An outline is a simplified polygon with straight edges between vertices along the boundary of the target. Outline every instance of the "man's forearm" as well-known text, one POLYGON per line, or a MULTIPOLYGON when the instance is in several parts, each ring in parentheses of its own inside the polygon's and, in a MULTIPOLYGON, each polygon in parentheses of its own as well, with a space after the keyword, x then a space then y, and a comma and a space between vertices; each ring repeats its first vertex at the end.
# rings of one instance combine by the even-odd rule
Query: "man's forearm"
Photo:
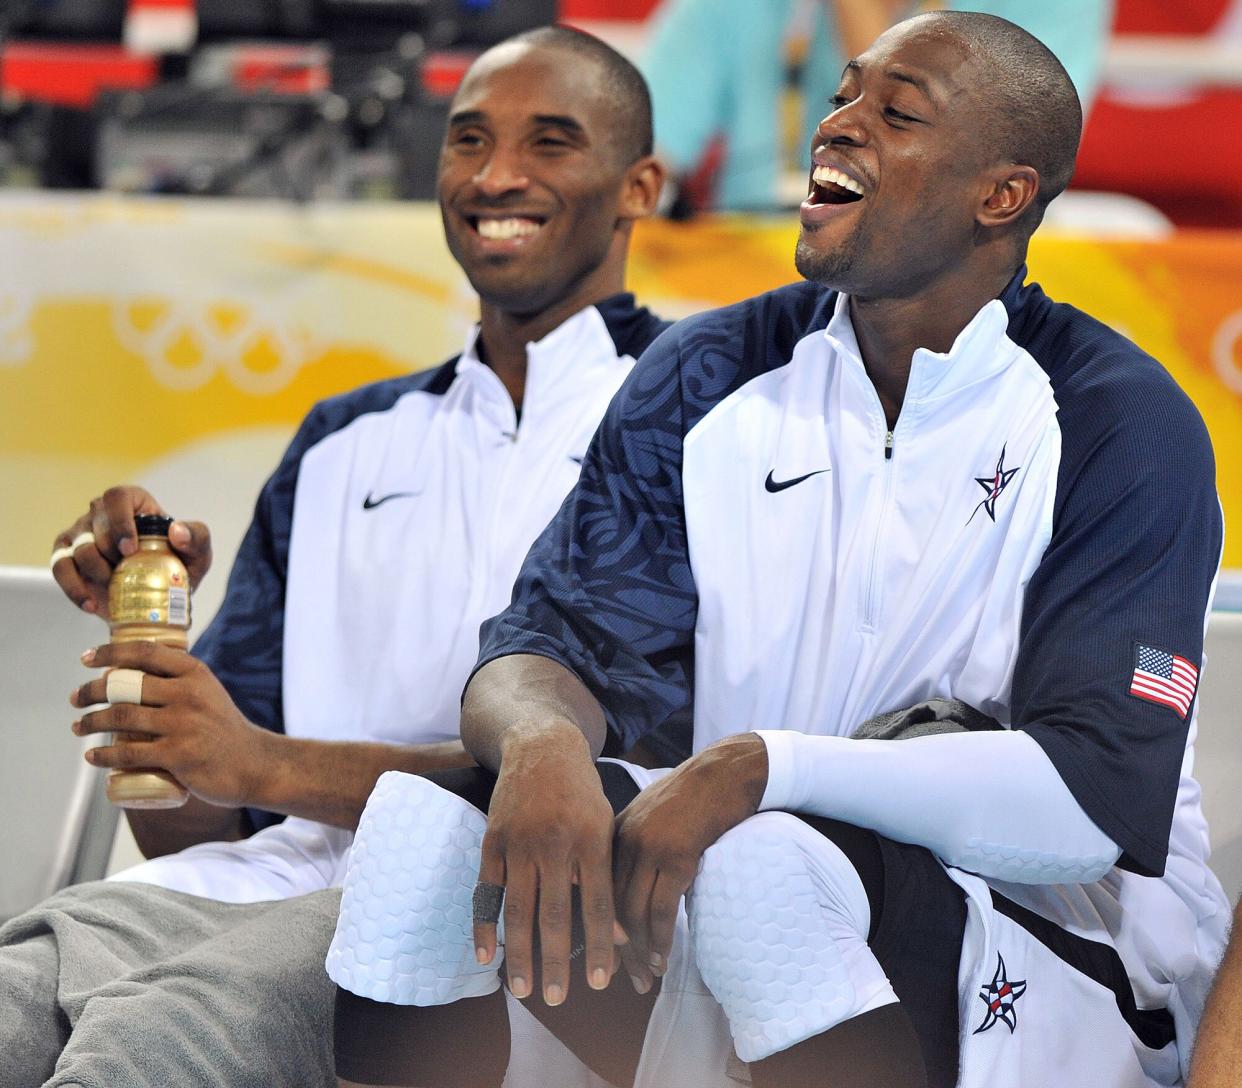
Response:
POLYGON ((126 816, 135 842, 143 856, 149 859, 172 854, 191 846, 210 841, 235 841, 247 837, 251 829, 242 809, 218 806, 191 795, 186 804, 177 809, 149 810, 127 809, 126 816))
POLYGON ((249 800, 249 806, 351 830, 355 829, 378 777, 391 769, 412 774, 470 766, 474 763, 459 741, 406 745, 351 741, 322 741, 271 734, 263 742, 265 765, 249 800))
POLYGON ((513 655, 494 659, 478 671, 470 682, 463 701, 461 727, 462 743, 480 765, 498 772, 507 745, 545 738, 559 745, 571 740, 575 730, 583 737, 592 760, 602 751, 606 729, 603 713, 596 699, 574 673, 557 662, 536 655, 513 655))
POLYGON ((1119 848, 1085 813, 1040 746, 1029 734, 1014 729, 955 733, 893 741, 811 736, 791 731, 758 731, 768 754, 768 783, 759 807, 820 815, 874 830, 892 839, 926 847, 951 864, 983 875, 1021 883, 1079 883, 1097 880, 1118 860, 1119 848))
MULTIPOLYGON (((354 830, 376 781, 385 771, 396 770, 414 774, 473 765, 473 761, 458 741, 405 746, 366 742, 337 742, 294 738, 270 732, 262 740, 262 768, 246 806, 354 830)), ((160 857, 205 841, 237 841, 251 833, 244 809, 215 805, 194 796, 180 809, 151 811, 132 810, 126 813, 136 842, 145 858, 160 857)))

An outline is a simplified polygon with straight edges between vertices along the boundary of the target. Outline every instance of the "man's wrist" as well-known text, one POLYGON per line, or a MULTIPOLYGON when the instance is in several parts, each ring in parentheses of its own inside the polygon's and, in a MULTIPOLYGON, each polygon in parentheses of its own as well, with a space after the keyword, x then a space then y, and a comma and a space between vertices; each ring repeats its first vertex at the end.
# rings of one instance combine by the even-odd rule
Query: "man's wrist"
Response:
POLYGON ((578 757, 589 766, 594 762, 590 746, 585 736, 575 723, 566 718, 552 717, 524 723, 515 723, 502 735, 500 747, 502 768, 506 762, 534 759, 541 762, 545 759, 574 759, 578 757))
POLYGON ((796 810, 794 795, 797 780, 793 733, 785 730, 757 730, 753 733, 762 741, 766 750, 767 762, 766 778, 758 805, 758 811, 780 810, 791 811, 796 810))
POLYGON ((293 740, 284 734, 252 725, 251 742, 248 746, 249 751, 244 757, 241 772, 241 795, 236 802, 238 808, 254 808, 283 813, 289 794, 297 790, 297 783, 293 782, 293 791, 285 784, 296 775, 290 765, 290 750, 293 740))

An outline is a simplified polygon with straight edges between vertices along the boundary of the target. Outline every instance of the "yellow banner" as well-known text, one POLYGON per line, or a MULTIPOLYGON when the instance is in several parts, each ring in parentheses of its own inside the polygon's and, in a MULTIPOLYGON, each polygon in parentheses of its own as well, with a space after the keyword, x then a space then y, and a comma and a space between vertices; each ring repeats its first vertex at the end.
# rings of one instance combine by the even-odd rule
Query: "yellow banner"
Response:
MULTIPOLYGON (((172 507, 180 495, 245 520, 254 492, 312 402, 371 380, 432 365, 458 350, 477 309, 468 286, 444 247, 437 210, 429 206, 364 203, 340 205, 9 194, 0 199, 0 488, 10 515, 0 526, 0 563, 44 563, 54 534, 85 508, 88 499, 113 482, 146 481, 172 507)), ((1071 302, 1125 332, 1168 367, 1202 410, 1216 444, 1219 485, 1230 524, 1242 527, 1242 236, 1188 234, 1163 242, 1128 243, 1038 238, 1031 254, 1031 275, 1060 301, 1071 302)), ((732 219, 681 225, 659 222, 642 225, 631 264, 631 285, 640 298, 668 317, 730 302, 796 278, 791 261, 797 226, 791 221, 732 219)), ((1226 564, 1242 568, 1242 531, 1227 538, 1226 564)))

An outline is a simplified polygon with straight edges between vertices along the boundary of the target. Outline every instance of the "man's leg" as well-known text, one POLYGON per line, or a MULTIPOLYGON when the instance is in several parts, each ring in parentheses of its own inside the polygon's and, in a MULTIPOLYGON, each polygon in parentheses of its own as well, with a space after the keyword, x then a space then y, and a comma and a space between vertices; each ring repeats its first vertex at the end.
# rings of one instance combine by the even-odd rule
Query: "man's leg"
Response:
POLYGON ((699 971, 728 1016, 739 1056, 751 1063, 756 1088, 801 1088, 841 1084, 895 1087, 909 1085, 953 1086, 957 1076, 958 1021, 957 972, 966 913, 962 893, 930 854, 836 822, 766 812, 731 830, 708 850, 688 901, 692 944, 699 971))
POLYGON ((57 986, 59 957, 54 931, 33 915, 21 915, 0 928, 0 1085, 34 1085, 42 1083, 51 1073, 69 1033, 68 1023, 57 1003, 57 986))
POLYGON ((273 903, 228 904, 138 884, 111 883, 94 896, 90 910, 78 909, 71 923, 60 924, 60 1005, 73 1029, 45 1088, 148 1088, 154 1084, 241 1088, 328 1088, 334 1083, 330 1042, 333 990, 323 972, 323 957, 337 917, 339 892, 323 892, 273 903), (102 978, 108 953, 115 962, 102 978))
MULTIPOLYGON (((500 1085, 509 1062, 509 1018, 494 966, 484 969, 474 963, 469 899, 478 872, 478 854, 494 777, 480 770, 436 773, 421 781, 403 775, 380 783, 360 826, 343 897, 341 926, 328 964, 335 978, 349 987, 338 994, 336 1024, 337 1069, 343 1083, 412 1085, 418 1088, 482 1088, 500 1085), (442 833, 429 844, 428 824, 438 825, 442 833), (425 895, 407 890, 436 885, 425 895), (389 898, 384 892, 406 887, 389 898)), ((526 1006, 567 1048, 607 1082, 631 1084, 658 989, 640 997, 622 977, 602 992, 589 989, 581 979, 563 1005, 551 1009, 536 999, 526 1006)), ((627 773, 615 764, 599 764, 605 794, 618 813, 639 792, 627 773)), ((582 943, 581 921, 575 917, 574 941, 582 943)))
POLYGON ((152 920, 164 921, 161 896, 170 894, 143 886, 99 881, 67 888, 0 928, 0 1067, 4 1084, 39 1085, 49 1076, 90 998, 98 990, 213 932, 211 926, 184 924, 173 930, 152 920))

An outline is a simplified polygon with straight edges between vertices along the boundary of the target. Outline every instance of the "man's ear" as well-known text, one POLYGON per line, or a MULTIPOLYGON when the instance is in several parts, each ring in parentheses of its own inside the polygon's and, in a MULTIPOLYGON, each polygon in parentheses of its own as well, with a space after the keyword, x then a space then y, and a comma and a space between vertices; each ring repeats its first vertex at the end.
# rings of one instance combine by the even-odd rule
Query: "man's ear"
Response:
POLYGON ((647 217, 655 212, 666 177, 665 167, 653 154, 639 158, 628 167, 624 177, 618 211, 619 218, 633 220, 647 217))
POLYGON ((1040 180, 1037 171, 1033 167, 1022 165, 1011 165, 995 171, 989 180, 984 198, 977 211, 976 220, 982 227, 1000 227, 1013 223, 1023 216, 1034 200, 1039 190, 1040 180))

